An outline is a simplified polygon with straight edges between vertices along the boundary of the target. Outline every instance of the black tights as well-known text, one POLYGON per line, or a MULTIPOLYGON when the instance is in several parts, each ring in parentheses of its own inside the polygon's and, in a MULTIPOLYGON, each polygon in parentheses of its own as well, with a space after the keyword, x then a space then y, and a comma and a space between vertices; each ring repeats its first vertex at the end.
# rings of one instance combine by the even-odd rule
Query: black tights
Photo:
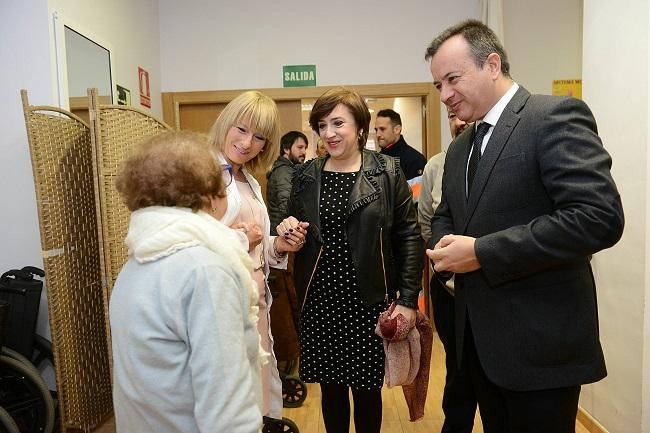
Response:
MULTIPOLYGON (((327 433, 349 433, 350 416, 349 387, 345 385, 320 383, 322 398, 322 409, 325 426, 327 433)), ((351 388, 354 402, 354 423, 356 433, 380 433, 382 418, 382 411, 381 388, 377 388, 369 390, 351 388)))

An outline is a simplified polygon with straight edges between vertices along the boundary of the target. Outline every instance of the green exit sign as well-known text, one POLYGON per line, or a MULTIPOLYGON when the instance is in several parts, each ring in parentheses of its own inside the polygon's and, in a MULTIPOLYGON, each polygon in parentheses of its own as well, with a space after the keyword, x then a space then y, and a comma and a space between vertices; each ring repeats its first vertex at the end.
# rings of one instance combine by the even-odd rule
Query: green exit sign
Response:
POLYGON ((316 65, 285 65, 283 68, 283 87, 295 87, 316 86, 316 65))

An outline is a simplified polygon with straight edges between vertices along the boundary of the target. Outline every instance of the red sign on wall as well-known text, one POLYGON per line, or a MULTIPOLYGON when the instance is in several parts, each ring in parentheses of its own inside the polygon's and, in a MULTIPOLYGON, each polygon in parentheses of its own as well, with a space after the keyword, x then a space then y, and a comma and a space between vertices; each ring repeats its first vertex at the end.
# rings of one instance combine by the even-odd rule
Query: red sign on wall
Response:
POLYGON ((149 81, 149 73, 141 67, 138 67, 139 80, 140 100, 140 104, 146 107, 151 108, 150 86, 149 81))

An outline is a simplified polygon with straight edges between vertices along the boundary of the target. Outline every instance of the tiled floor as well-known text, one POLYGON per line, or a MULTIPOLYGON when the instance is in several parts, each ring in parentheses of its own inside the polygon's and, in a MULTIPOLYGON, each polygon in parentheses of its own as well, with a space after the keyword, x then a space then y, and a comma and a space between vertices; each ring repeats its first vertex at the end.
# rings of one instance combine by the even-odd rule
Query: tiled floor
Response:
MULTIPOLYGON (((440 431, 443 419, 441 408, 441 398, 444 381, 444 350, 439 340, 434 336, 434 343, 428 395, 425 411, 425 416, 423 420, 413 423, 408 421, 408 410, 400 387, 389 389, 385 387, 382 391, 384 405, 383 414, 382 433, 435 433, 440 431)), ((320 394, 318 385, 308 384, 308 397, 302 407, 293 409, 284 409, 284 416, 294 421, 302 433, 325 433, 320 406, 320 394)), ((94 431, 96 433, 115 433, 115 424, 112 417, 94 431)), ((473 433, 484 433, 478 413, 473 433)), ((576 433, 590 433, 577 421, 576 426, 576 433)), ((353 425, 350 432, 354 432, 353 425)))

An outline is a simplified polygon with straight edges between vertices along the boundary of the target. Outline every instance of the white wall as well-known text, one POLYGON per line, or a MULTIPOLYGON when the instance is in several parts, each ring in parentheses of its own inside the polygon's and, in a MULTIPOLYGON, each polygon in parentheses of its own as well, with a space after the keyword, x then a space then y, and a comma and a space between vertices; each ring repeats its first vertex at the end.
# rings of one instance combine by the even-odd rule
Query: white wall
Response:
MULTIPOLYGON (((305 6, 297 0, 283 0, 280 4, 261 0, 224 6, 208 0, 192 0, 183 4, 172 0, 160 0, 160 23, 162 29, 174 28, 174 32, 161 31, 161 47, 162 87, 164 91, 181 91, 250 88, 282 87, 282 64, 317 64, 317 85, 427 82, 431 80, 427 64, 422 60, 424 50, 432 38, 445 27, 463 19, 478 17, 478 1, 465 0, 449 3, 420 0, 398 4, 384 0, 351 2, 341 0, 305 6), (186 78, 189 69, 193 80, 186 78)), ((551 0, 544 2, 533 0, 503 0, 505 42, 515 79, 521 82, 532 92, 550 94, 552 79, 577 78, 581 77, 582 0, 551 0)), ((451 140, 446 119, 446 109, 441 105, 441 142, 444 148, 451 140)))
MULTIPOLYGON (((3 23, 0 27, 0 56, 4 65, 0 70, 0 98, 3 102, 0 118, 0 129, 2 133, 0 140, 0 157, 3 180, 0 184, 0 195, 3 203, 0 215, 0 272, 29 265, 43 267, 40 251, 40 238, 35 196, 26 131, 20 95, 20 88, 28 89, 30 102, 34 104, 49 104, 53 100, 48 27, 48 13, 46 0, 19 2, 1 2, 0 9, 3 23)), ((42 302, 39 322, 43 333, 46 319, 46 304, 42 302)))
POLYGON ((523 84, 531 93, 551 94, 553 80, 581 78, 582 72, 582 0, 550 0, 541 2, 537 0, 503 0, 504 39, 510 62, 513 79, 523 84))
MULTIPOLYGON (((504 34, 502 42, 508 55, 513 79, 522 85, 532 93, 551 94, 553 80, 581 78, 582 72, 582 0, 547 0, 543 2, 536 0, 502 0, 503 12, 503 26, 504 34)), ((441 105, 441 142, 444 148, 452 140, 448 128, 446 108, 441 105)))
MULTIPOLYGON (((453 2, 419 0, 404 2, 377 0, 312 2, 308 4, 298 0, 284 0, 277 2, 258 0, 225 3, 206 0, 190 0, 183 2, 160 0, 160 29, 175 29, 161 32, 161 50, 162 88, 164 92, 179 91, 282 87, 282 65, 316 64, 318 85, 430 82, 432 78, 423 54, 431 39, 443 29, 463 19, 478 17, 477 0, 460 0, 453 2)), ((442 127, 442 144, 451 140, 446 127, 442 127)), ((446 112, 441 109, 442 126, 446 125, 446 112)))
POLYGON ((462 0, 452 3, 436 2, 423 0, 398 3, 386 0, 365 0, 357 1, 337 0, 307 3, 297 0, 274 2, 255 0, 243 2, 216 2, 208 0, 190 0, 183 2, 160 0, 161 49, 162 87, 164 91, 181 91, 248 88, 282 87, 282 65, 316 64, 317 85, 427 82, 431 80, 427 65, 423 59, 426 46, 437 32, 463 18, 477 16, 477 7, 474 0, 462 0))
MULTIPOLYGON (((179 91, 282 87, 281 66, 291 64, 315 64, 317 69, 317 85, 429 82, 431 78, 427 63, 423 61, 424 50, 433 37, 446 27, 463 19, 478 17, 478 1, 462 0, 450 3, 420 0, 398 4, 387 0, 351 2, 340 0, 306 6, 298 0, 284 0, 278 3, 259 0, 228 5, 207 0, 192 0, 182 3, 172 0, 160 0, 160 29, 175 29, 161 32, 161 53, 162 87, 164 91, 179 91)), ((581 18, 582 0, 550 0, 542 4, 533 0, 504 0, 504 32, 515 78, 535 93, 550 93, 552 79, 581 77, 581 18), (529 62, 533 52, 534 62, 529 62)), ((441 106, 441 142, 445 147, 451 140, 446 121, 446 110, 441 106)))
POLYGON ((130 90, 132 105, 147 110, 144 106, 140 105, 138 73, 139 66, 149 72, 151 97, 151 113, 162 118, 160 91, 160 48, 158 10, 158 0, 139 0, 135 1, 125 0, 97 1, 75 0, 48 0, 50 12, 58 11, 73 24, 77 24, 101 41, 112 47, 111 59, 116 83, 130 90))
POLYGON ((650 432, 650 369, 648 319, 648 291, 650 258, 647 253, 649 242, 647 234, 650 205, 648 198, 648 173, 650 160, 647 150, 650 144, 648 99, 649 61, 649 46, 648 34, 650 9, 647 0, 628 0, 625 5, 607 0, 587 0, 584 5, 583 98, 590 106, 598 122, 600 136, 613 159, 612 173, 621 193, 626 219, 626 227, 622 240, 610 250, 597 254, 593 260, 598 288, 601 333, 609 374, 605 380, 584 388, 581 403, 610 433, 650 432))

